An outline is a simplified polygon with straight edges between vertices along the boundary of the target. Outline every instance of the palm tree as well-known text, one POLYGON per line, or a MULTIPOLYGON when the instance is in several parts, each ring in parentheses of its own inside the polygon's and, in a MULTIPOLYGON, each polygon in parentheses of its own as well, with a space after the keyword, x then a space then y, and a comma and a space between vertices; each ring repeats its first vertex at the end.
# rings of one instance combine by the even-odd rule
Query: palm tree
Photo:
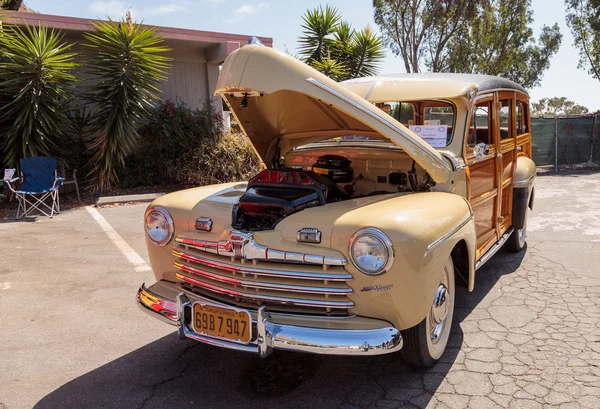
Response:
POLYGON ((64 42, 62 34, 42 26, 35 28, 27 26, 23 29, 16 26, 7 26, 0 34, 0 133, 2 137, 0 144, 5 164, 10 167, 16 167, 20 158, 42 155, 51 155, 56 152, 64 135, 64 131, 68 125, 65 107, 68 101, 68 89, 76 82, 72 71, 76 65, 74 61, 76 53, 68 51, 73 44, 64 42))
POLYGON ((127 21, 115 22, 111 20, 98 22, 94 24, 96 30, 85 34, 87 45, 93 52, 88 63, 90 76, 95 80, 88 90, 85 97, 92 109, 92 126, 99 135, 92 147, 93 152, 91 176, 99 190, 106 190, 118 182, 118 172, 124 165, 124 161, 139 137, 138 128, 149 117, 149 110, 159 99, 160 91, 155 84, 165 79, 165 75, 170 59, 160 54, 170 50, 159 44, 163 41, 154 28, 145 28, 133 23, 129 15, 127 21))
POLYGON ((377 74, 380 64, 384 57, 384 47, 382 38, 374 33, 368 25, 359 31, 354 30, 350 23, 341 20, 338 9, 326 5, 325 10, 321 7, 306 11, 303 17, 303 32, 299 39, 299 54, 301 59, 312 67, 338 81, 377 74))

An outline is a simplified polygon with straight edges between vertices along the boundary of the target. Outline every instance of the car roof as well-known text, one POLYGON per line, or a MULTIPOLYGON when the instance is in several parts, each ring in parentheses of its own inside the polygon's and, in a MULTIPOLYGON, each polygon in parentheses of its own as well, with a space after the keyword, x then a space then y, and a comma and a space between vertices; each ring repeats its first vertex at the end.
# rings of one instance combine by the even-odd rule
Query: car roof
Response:
POLYGON ((442 98, 453 98, 465 95, 471 88, 476 87, 479 93, 501 89, 518 91, 527 94, 526 90, 520 85, 513 81, 501 77, 488 75, 476 74, 446 73, 400 73, 358 78, 341 82, 345 87, 373 102, 380 102, 405 99, 442 98))

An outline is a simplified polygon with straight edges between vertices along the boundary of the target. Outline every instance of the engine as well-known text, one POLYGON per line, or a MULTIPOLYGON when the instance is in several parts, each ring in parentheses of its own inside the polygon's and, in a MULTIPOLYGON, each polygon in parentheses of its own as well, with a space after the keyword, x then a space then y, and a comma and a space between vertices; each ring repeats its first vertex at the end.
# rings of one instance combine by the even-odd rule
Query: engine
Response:
POLYGON ((291 169, 278 169, 274 170, 265 170, 249 181, 247 189, 233 210, 232 228, 248 231, 271 230, 280 220, 289 215, 308 208, 338 201, 350 199, 349 195, 331 180, 313 171, 302 171, 291 169))
POLYGON ((319 157, 309 170, 290 168, 281 168, 264 170, 249 181, 247 189, 233 208, 232 227, 237 230, 250 231, 272 230, 278 222, 289 215, 311 207, 320 206, 353 198, 398 192, 425 191, 431 186, 430 179, 426 174, 421 183, 418 182, 414 162, 412 169, 407 172, 394 171, 383 175, 372 175, 363 167, 366 177, 361 173, 356 176, 350 160, 342 156, 334 155, 324 155, 319 157))

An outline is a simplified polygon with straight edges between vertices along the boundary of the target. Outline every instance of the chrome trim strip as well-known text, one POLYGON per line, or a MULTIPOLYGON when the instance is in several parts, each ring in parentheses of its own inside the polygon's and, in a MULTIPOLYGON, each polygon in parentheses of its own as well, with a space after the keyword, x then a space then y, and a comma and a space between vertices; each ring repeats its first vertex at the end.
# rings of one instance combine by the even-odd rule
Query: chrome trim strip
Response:
POLYGON ((514 228, 510 227, 504 235, 476 262, 475 269, 477 270, 482 267, 485 263, 491 259, 491 257, 499 251, 510 236, 514 232, 514 228))
POLYGON ((459 231, 473 219, 473 214, 471 213, 467 219, 466 219, 459 225, 447 233, 443 236, 432 243, 427 247, 426 254, 433 250, 443 243, 443 242, 451 237, 456 233, 459 231))
MULTIPOLYGON (((276 261, 285 263, 290 262, 286 254, 302 254, 303 258, 303 264, 309 264, 333 266, 343 266, 347 264, 346 258, 341 257, 323 256, 311 254, 293 253, 268 248, 259 244, 250 236, 243 245, 244 252, 243 258, 248 260, 269 261, 270 257, 269 255, 273 254, 276 261)), ((179 244, 218 255, 241 258, 236 254, 234 246, 231 241, 224 241, 214 242, 181 237, 176 237, 175 242, 179 244)))
POLYGON ((395 125, 385 118, 375 114, 353 100, 333 89, 312 78, 308 78, 306 81, 339 98, 352 105, 368 115, 389 127, 390 129, 403 135, 406 139, 408 141, 414 145, 449 172, 452 172, 452 169, 446 161, 433 154, 429 149, 430 149, 411 137, 395 125))
POLYGON ((381 81, 377 81, 367 93, 364 98, 364 99, 368 101, 369 99, 369 98, 373 92, 381 83, 381 81))
MULTIPOLYGON (((269 269, 241 265, 239 266, 223 262, 211 260, 203 257, 195 256, 175 250, 171 253, 177 257, 181 258, 188 261, 219 269, 225 270, 235 273, 250 274, 288 278, 296 278, 310 280, 345 281, 352 279, 352 275, 346 272, 338 273, 331 273, 323 272, 315 273, 300 271, 296 271, 269 269)), ((295 253, 287 253, 290 254, 297 254, 295 253)))
MULTIPOLYGON (((403 340, 401 332, 391 326, 366 330, 345 330, 294 326, 275 323, 267 308, 263 306, 259 309, 255 320, 257 333, 256 338, 248 344, 237 343, 196 333, 187 323, 185 317, 185 312, 192 309, 192 302, 185 293, 178 293, 175 300, 157 299, 161 304, 176 305, 176 317, 172 324, 177 324, 179 337, 183 339, 189 338, 213 346, 258 354, 261 358, 268 357, 275 349, 331 355, 361 355, 365 356, 378 355, 397 352, 403 347, 403 340)), ((147 311, 152 311, 153 315, 160 318, 160 314, 148 309, 146 305, 140 305, 147 311)), ((143 284, 139 291, 151 292, 143 284)))
POLYGON ((352 294, 353 290, 349 287, 344 288, 336 287, 329 287, 311 286, 284 284, 279 284, 270 282, 252 281, 242 279, 235 277, 228 277, 195 268, 178 262, 174 262, 174 267, 181 271, 193 274, 209 279, 229 284, 246 288, 287 291, 302 293, 320 294, 339 295, 352 294))
POLYGON ((513 182, 513 186, 516 187, 518 187, 522 185, 528 185, 531 181, 535 179, 537 175, 537 173, 534 173, 533 175, 526 179, 525 180, 513 182))
POLYGON ((229 296, 233 298, 241 298, 254 301, 260 301, 271 302, 279 304, 288 304, 309 307, 334 308, 352 308, 355 304, 351 301, 317 300, 311 300, 307 299, 265 295, 260 293, 250 293, 228 289, 200 281, 193 278, 176 273, 176 278, 180 280, 198 287, 220 294, 229 296))

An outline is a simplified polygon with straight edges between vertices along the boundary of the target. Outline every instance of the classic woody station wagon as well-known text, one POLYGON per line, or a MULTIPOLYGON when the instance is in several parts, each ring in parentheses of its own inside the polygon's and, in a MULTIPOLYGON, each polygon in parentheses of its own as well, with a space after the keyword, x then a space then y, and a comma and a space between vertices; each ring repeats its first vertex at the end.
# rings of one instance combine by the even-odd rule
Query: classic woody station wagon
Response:
POLYGON ((144 310, 178 327, 179 336, 226 348, 257 353, 264 357, 276 349, 324 354, 373 355, 400 351, 408 362, 418 366, 432 366, 442 355, 449 340, 457 285, 475 288, 478 269, 504 245, 511 251, 520 251, 525 245, 527 212, 533 206, 535 166, 532 160, 528 97, 521 85, 492 76, 453 74, 406 74, 364 78, 337 83, 290 56, 259 45, 245 46, 230 55, 225 62, 216 89, 263 161, 263 170, 248 182, 207 186, 165 195, 151 204, 145 215, 146 243, 157 283, 139 288, 138 301, 144 310))

